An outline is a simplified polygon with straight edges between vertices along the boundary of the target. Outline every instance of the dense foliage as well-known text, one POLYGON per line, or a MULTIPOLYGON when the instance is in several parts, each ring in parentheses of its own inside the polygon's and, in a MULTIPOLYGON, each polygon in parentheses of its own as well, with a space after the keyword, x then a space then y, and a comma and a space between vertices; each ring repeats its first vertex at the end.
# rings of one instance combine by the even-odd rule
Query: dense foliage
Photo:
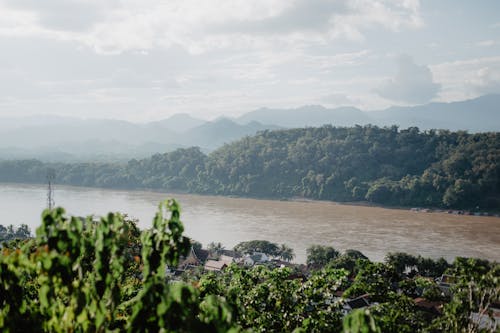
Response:
POLYGON ((188 252, 190 245, 189 239, 183 236, 183 226, 179 219, 179 210, 176 202, 172 200, 162 204, 153 222, 153 228, 139 235, 134 223, 126 220, 121 215, 111 213, 97 222, 87 218, 66 217, 63 208, 43 212, 42 225, 37 231, 37 237, 16 248, 17 244, 3 248, 0 260, 0 330, 4 332, 94 332, 117 331, 142 332, 225 332, 232 328, 234 332, 239 329, 231 323, 231 316, 226 309, 224 300, 211 296, 201 298, 197 289, 190 285, 181 283, 170 283, 165 277, 167 265, 176 266, 180 256, 188 252))
POLYGON ((6 227, 2 225, 0 225, 0 243, 7 241, 16 240, 16 239, 21 240, 26 239, 31 237, 31 232, 28 226, 24 224, 23 224, 18 227, 14 227, 13 225, 10 225, 6 227))
MULTIPOLYGON (((4 243, 0 257, 0 330, 6 332, 104 332, 113 331, 146 332, 427 332, 494 332, 492 306, 500 301, 500 265, 485 260, 457 258, 451 266, 445 261, 420 258, 403 253, 388 254, 385 263, 372 263, 360 251, 348 250, 342 253, 331 247, 314 246, 308 251, 310 267, 293 265, 289 268, 260 265, 249 268, 234 264, 222 271, 194 275, 184 283, 167 275, 167 267, 176 267, 182 257, 187 255, 191 246, 200 247, 184 236, 177 202, 170 200, 161 204, 150 229, 141 232, 132 221, 119 214, 110 213, 99 220, 66 216, 62 207, 45 211, 34 239, 4 243), (414 299, 417 295, 444 306, 439 314, 420 308, 414 299), (454 277, 449 293, 444 294, 434 279, 444 272, 454 277), (369 297, 371 304, 357 310, 348 301, 360 297, 369 297), (486 325, 478 326, 478 317, 484 318, 486 325)), ((240 243, 240 248, 280 252, 276 244, 264 241, 240 243)))
POLYGON ((0 163, 0 181, 21 182, 44 182, 47 168, 55 168, 58 183, 64 184, 120 188, 147 188, 198 193, 275 198, 301 197, 324 200, 345 201, 368 201, 386 205, 449 207, 460 209, 498 209, 500 205, 500 133, 486 133, 470 134, 463 132, 437 131, 433 130, 422 132, 416 127, 401 130, 396 127, 384 128, 373 126, 343 128, 325 127, 270 131, 265 131, 224 146, 208 155, 203 154, 198 148, 180 149, 170 153, 155 155, 148 159, 129 161, 126 165, 85 163, 81 164, 44 164, 36 160, 16 161, 5 161, 0 163))

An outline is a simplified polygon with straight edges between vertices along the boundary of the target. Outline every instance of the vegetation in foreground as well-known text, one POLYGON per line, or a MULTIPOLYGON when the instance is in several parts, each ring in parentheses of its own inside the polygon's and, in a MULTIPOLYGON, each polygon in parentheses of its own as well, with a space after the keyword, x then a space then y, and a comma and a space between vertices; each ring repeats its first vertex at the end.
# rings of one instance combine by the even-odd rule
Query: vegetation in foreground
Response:
MULTIPOLYGON (((116 331, 141 332, 458 332, 495 332, 495 309, 500 300, 500 265, 485 260, 458 258, 451 265, 443 260, 433 260, 400 253, 388 254, 385 264, 370 262, 361 252, 350 250, 341 253, 331 247, 313 246, 308 251, 308 265, 273 268, 267 265, 257 265, 250 268, 233 264, 218 272, 185 271, 182 282, 167 275, 167 267, 174 268, 188 255, 194 243, 184 236, 177 202, 170 200, 161 204, 150 229, 141 232, 136 225, 119 214, 111 213, 97 221, 66 216, 62 208, 44 211, 35 239, 5 243, 0 258, 0 330, 8 332, 93 332, 116 331), (444 285, 436 283, 435 278, 444 274, 447 278, 444 285), (357 300, 370 299, 361 308, 357 300)), ((264 240, 239 244, 241 252, 267 251, 270 256, 286 254, 294 256, 286 247, 280 248, 264 240)), ((220 246, 214 243, 212 247, 221 251, 220 246)))
POLYGON ((442 130, 433 130, 422 132, 417 128, 399 129, 395 126, 388 128, 381 128, 374 126, 339 128, 325 127, 267 131, 226 145, 205 156, 198 148, 181 149, 165 154, 158 154, 143 160, 132 160, 125 164, 106 164, 90 163, 68 164, 47 164, 34 160, 0 162, 0 181, 45 183, 47 168, 52 168, 56 171, 58 184, 120 188, 144 188, 205 194, 232 195, 281 199, 295 197, 345 202, 366 201, 378 204, 413 207, 437 207, 477 211, 486 210, 498 211, 500 204, 500 133, 482 133, 472 134, 442 130))

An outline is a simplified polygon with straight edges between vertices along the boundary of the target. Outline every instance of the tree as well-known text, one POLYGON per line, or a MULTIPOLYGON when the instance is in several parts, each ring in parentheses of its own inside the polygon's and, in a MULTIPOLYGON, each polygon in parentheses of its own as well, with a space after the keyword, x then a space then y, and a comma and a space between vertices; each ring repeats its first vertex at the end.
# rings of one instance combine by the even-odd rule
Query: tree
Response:
POLYGON ((279 256, 282 260, 290 262, 290 261, 294 259, 295 256, 294 251, 293 249, 285 244, 281 244, 279 250, 279 256))
POLYGON ((440 258, 436 260, 429 258, 425 258, 419 255, 417 258, 416 266, 419 274, 423 276, 434 277, 438 277, 442 275, 450 266, 450 265, 444 258, 440 258))
POLYGON ((211 242, 207 247, 207 249, 212 257, 219 257, 225 248, 220 242, 214 243, 216 242, 211 242))
POLYGON ((413 300, 405 295, 392 294, 388 301, 374 306, 370 309, 375 322, 380 328, 382 332, 391 332, 406 333, 421 332, 423 328, 427 326, 430 322, 422 312, 417 309, 413 300))
POLYGON ((242 254, 252 254, 255 252, 260 252, 273 257, 279 256, 279 246, 275 243, 270 242, 265 240, 251 240, 253 241, 242 242, 238 244, 234 248, 234 250, 242 254))
POLYGON ((192 248, 196 251, 198 251, 202 249, 202 244, 199 242, 192 239, 191 240, 191 244, 192 248))
POLYGON ((341 326, 340 302, 332 302, 333 295, 346 281, 347 273, 343 270, 324 269, 315 271, 308 278, 300 279, 294 278, 295 273, 289 268, 272 269, 264 266, 257 266, 248 269, 234 265, 219 274, 208 274, 203 276, 198 284, 202 295, 214 294, 225 298, 234 310, 234 315, 238 324, 255 332, 340 332, 341 326))
POLYGON ((408 271, 415 270, 417 263, 418 259, 414 256, 410 254, 402 252, 395 252, 389 253, 385 256, 385 262, 393 267, 399 275, 401 275, 408 271))
POLYGON ((456 283, 452 287, 452 298, 450 302, 444 306, 443 316, 435 320, 432 327, 434 331, 459 332, 497 332, 497 328, 495 328, 495 318, 491 310, 492 304, 500 302, 500 264, 472 258, 457 258, 447 273, 453 275, 456 283), (486 327, 480 329, 478 323, 482 321, 486 323, 486 327))
POLYGON ((317 245, 313 245, 306 249, 307 257, 307 266, 314 268, 319 268, 324 266, 334 259, 338 257, 340 253, 332 247, 328 246, 317 245))
POLYGON ((238 332, 239 328, 233 321, 231 310, 223 299, 211 295, 201 298, 197 289, 190 284, 170 283, 165 276, 166 264, 175 266, 181 256, 186 255, 191 245, 189 239, 183 236, 183 226, 180 220, 178 203, 170 199, 159 206, 152 228, 141 233, 141 255, 128 258, 135 253, 137 231, 134 221, 128 221, 120 214, 110 213, 97 221, 66 216, 62 208, 45 210, 42 217, 42 224, 37 230, 37 237, 16 249, 4 248, 0 257, 0 331, 101 332, 109 331, 150 332, 166 331, 171 332, 238 332), (140 262, 143 269, 129 262, 140 262), (125 270, 137 270, 133 275, 125 270))
POLYGON ((380 328, 376 323, 374 318, 368 309, 358 309, 353 311, 343 319, 343 331, 346 333, 380 333, 382 332, 380 328))
POLYGON ((368 257, 366 256, 360 251, 352 249, 348 249, 344 252, 344 256, 358 260, 356 259, 368 260, 368 257))
POLYGON ((28 239, 32 237, 30 229, 26 224, 21 224, 20 226, 16 228, 12 225, 10 225, 6 227, 2 225, 0 225, 0 242, 8 241, 16 239, 21 240, 28 239))
POLYGON ((351 286, 345 291, 344 296, 354 298, 365 294, 369 294, 372 301, 379 302, 385 302, 396 292, 394 282, 398 281, 396 272, 392 266, 382 263, 365 262, 364 266, 356 276, 351 286))

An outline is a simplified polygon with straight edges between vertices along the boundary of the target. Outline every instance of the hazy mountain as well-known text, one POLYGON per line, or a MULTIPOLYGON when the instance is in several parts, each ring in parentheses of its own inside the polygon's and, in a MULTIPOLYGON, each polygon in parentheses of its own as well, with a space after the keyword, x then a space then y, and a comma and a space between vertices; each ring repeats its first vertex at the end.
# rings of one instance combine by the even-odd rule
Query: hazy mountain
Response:
POLYGON ((236 119, 238 123, 253 121, 285 127, 318 126, 328 124, 335 126, 347 126, 373 124, 381 126, 397 125, 403 128, 414 126, 424 129, 433 129, 466 130, 471 132, 492 131, 500 131, 500 95, 487 95, 464 101, 448 103, 431 103, 423 105, 406 107, 392 107, 377 111, 362 111, 353 107, 345 107, 330 109, 319 106, 307 106, 291 109, 274 109, 264 108, 249 112, 236 119))
POLYGON ((278 126, 270 125, 264 125, 255 121, 250 122, 244 125, 239 124, 227 118, 219 118, 216 120, 211 122, 207 122, 184 133, 184 136, 187 141, 182 142, 202 147, 203 148, 214 149, 226 143, 229 143, 244 136, 256 134, 259 131, 270 129, 278 129, 278 126))
POLYGON ((334 126, 348 126, 370 124, 382 126, 398 125, 402 128, 417 126, 422 129, 437 128, 455 130, 467 130, 471 132, 488 131, 500 131, 500 95, 487 95, 475 99, 450 103, 434 103, 409 107, 391 107, 384 110, 365 112, 353 107, 346 107, 331 109, 315 105, 289 109, 277 109, 263 108, 247 113, 236 119, 220 117, 213 121, 206 121, 192 117, 186 114, 178 114, 164 120, 143 124, 138 124, 120 120, 86 119, 52 116, 41 116, 21 118, 0 118, 0 159, 29 158, 39 158, 45 160, 116 160, 143 157, 159 152, 166 152, 180 147, 199 146, 206 152, 247 135, 252 135, 262 130, 269 129, 315 126, 330 124, 334 126))
POLYGON ((370 112, 370 116, 374 119, 374 124, 383 125, 396 124, 403 128, 411 126, 416 126, 422 129, 429 129, 436 128, 454 130, 467 130, 471 132, 500 131, 500 95, 486 95, 474 99, 457 102, 447 103, 432 103, 423 105, 408 107, 391 107, 382 111, 370 112))
POLYGON ((90 119, 86 120, 75 118, 40 117, 38 121, 30 120, 23 126, 24 118, 12 119, 7 120, 11 127, 6 126, 0 127, 0 159, 36 158, 48 161, 68 161, 91 160, 107 161, 146 157, 159 152, 167 152, 178 148, 190 146, 199 146, 203 151, 208 151, 247 135, 252 135, 261 130, 278 128, 274 126, 267 126, 254 122, 244 125, 238 124, 228 119, 222 118, 212 122, 208 122, 185 115, 176 115, 166 120, 143 124, 138 124, 117 120, 90 119))
POLYGON ((15 118, 0 117, 0 130, 11 130, 24 127, 40 126, 49 125, 65 125, 76 121, 80 121, 82 119, 71 117, 67 117, 51 115, 40 115, 36 116, 31 116, 15 118))
POLYGON ((371 119, 368 114, 354 107, 344 107, 332 109, 328 109, 322 106, 316 105, 312 105, 291 109, 276 109, 262 108, 245 114, 236 119, 239 124, 257 121, 264 124, 271 124, 284 127, 289 127, 320 126, 326 124, 331 124, 335 126, 349 126, 355 124, 363 124, 370 123, 371 119))
POLYGON ((141 126, 123 121, 115 120, 78 120, 74 120, 63 124, 53 123, 34 125, 16 128, 11 130, 4 130, 0 132, 0 142, 7 143, 11 146, 23 147, 27 148, 32 147, 57 145, 62 143, 66 144, 70 143, 83 142, 91 140, 117 141, 125 143, 135 143, 138 137, 143 140, 156 141, 156 133, 152 133, 141 126))
POLYGON ((149 123, 148 126, 158 126, 170 130, 177 132, 184 132, 191 129, 206 123, 206 121, 201 119, 195 118, 187 114, 176 114, 164 120, 149 123))
POLYGON ((45 151, 41 149, 27 149, 12 147, 7 147, 5 148, 0 148, 0 160, 27 159, 37 159, 46 162, 71 162, 80 160, 76 156, 70 153, 57 151, 53 146, 49 151, 45 151))

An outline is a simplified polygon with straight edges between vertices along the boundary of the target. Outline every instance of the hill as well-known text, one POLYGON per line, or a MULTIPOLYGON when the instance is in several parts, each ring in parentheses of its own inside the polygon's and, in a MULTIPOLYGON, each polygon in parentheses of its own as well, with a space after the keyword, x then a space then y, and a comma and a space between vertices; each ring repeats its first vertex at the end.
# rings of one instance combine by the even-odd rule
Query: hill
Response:
POLYGON ((322 200, 345 201, 366 201, 387 205, 499 210, 500 204, 500 133, 475 133, 440 131, 433 130, 422 132, 414 127, 402 130, 396 127, 384 128, 373 126, 342 128, 325 126, 316 128, 264 131, 223 146, 207 155, 198 148, 179 149, 166 154, 156 154, 149 158, 131 160, 126 164, 94 163, 44 163, 34 160, 0 162, 0 181, 11 182, 43 182, 48 168, 56 169, 57 183, 75 185, 120 188, 140 188, 210 194, 279 199, 297 197, 322 200))
POLYGON ((253 135, 262 130, 284 128, 298 128, 308 126, 321 126, 327 124, 334 126, 375 125, 382 126, 417 127, 424 129, 466 130, 470 132, 500 131, 500 95, 487 95, 472 100, 450 103, 433 103, 409 107, 391 107, 384 110, 372 111, 363 111, 353 107, 345 107, 330 109, 317 105, 304 106, 292 109, 276 109, 264 108, 253 111, 234 119, 220 117, 213 121, 198 119, 186 114, 176 114, 164 120, 141 124, 109 119, 84 119, 54 116, 40 116, 21 118, 0 118, 0 159, 38 158, 47 161, 75 162, 80 161, 122 161, 132 158, 143 158, 155 153, 162 153, 173 149, 199 146, 203 151, 208 152, 248 135, 253 135))

